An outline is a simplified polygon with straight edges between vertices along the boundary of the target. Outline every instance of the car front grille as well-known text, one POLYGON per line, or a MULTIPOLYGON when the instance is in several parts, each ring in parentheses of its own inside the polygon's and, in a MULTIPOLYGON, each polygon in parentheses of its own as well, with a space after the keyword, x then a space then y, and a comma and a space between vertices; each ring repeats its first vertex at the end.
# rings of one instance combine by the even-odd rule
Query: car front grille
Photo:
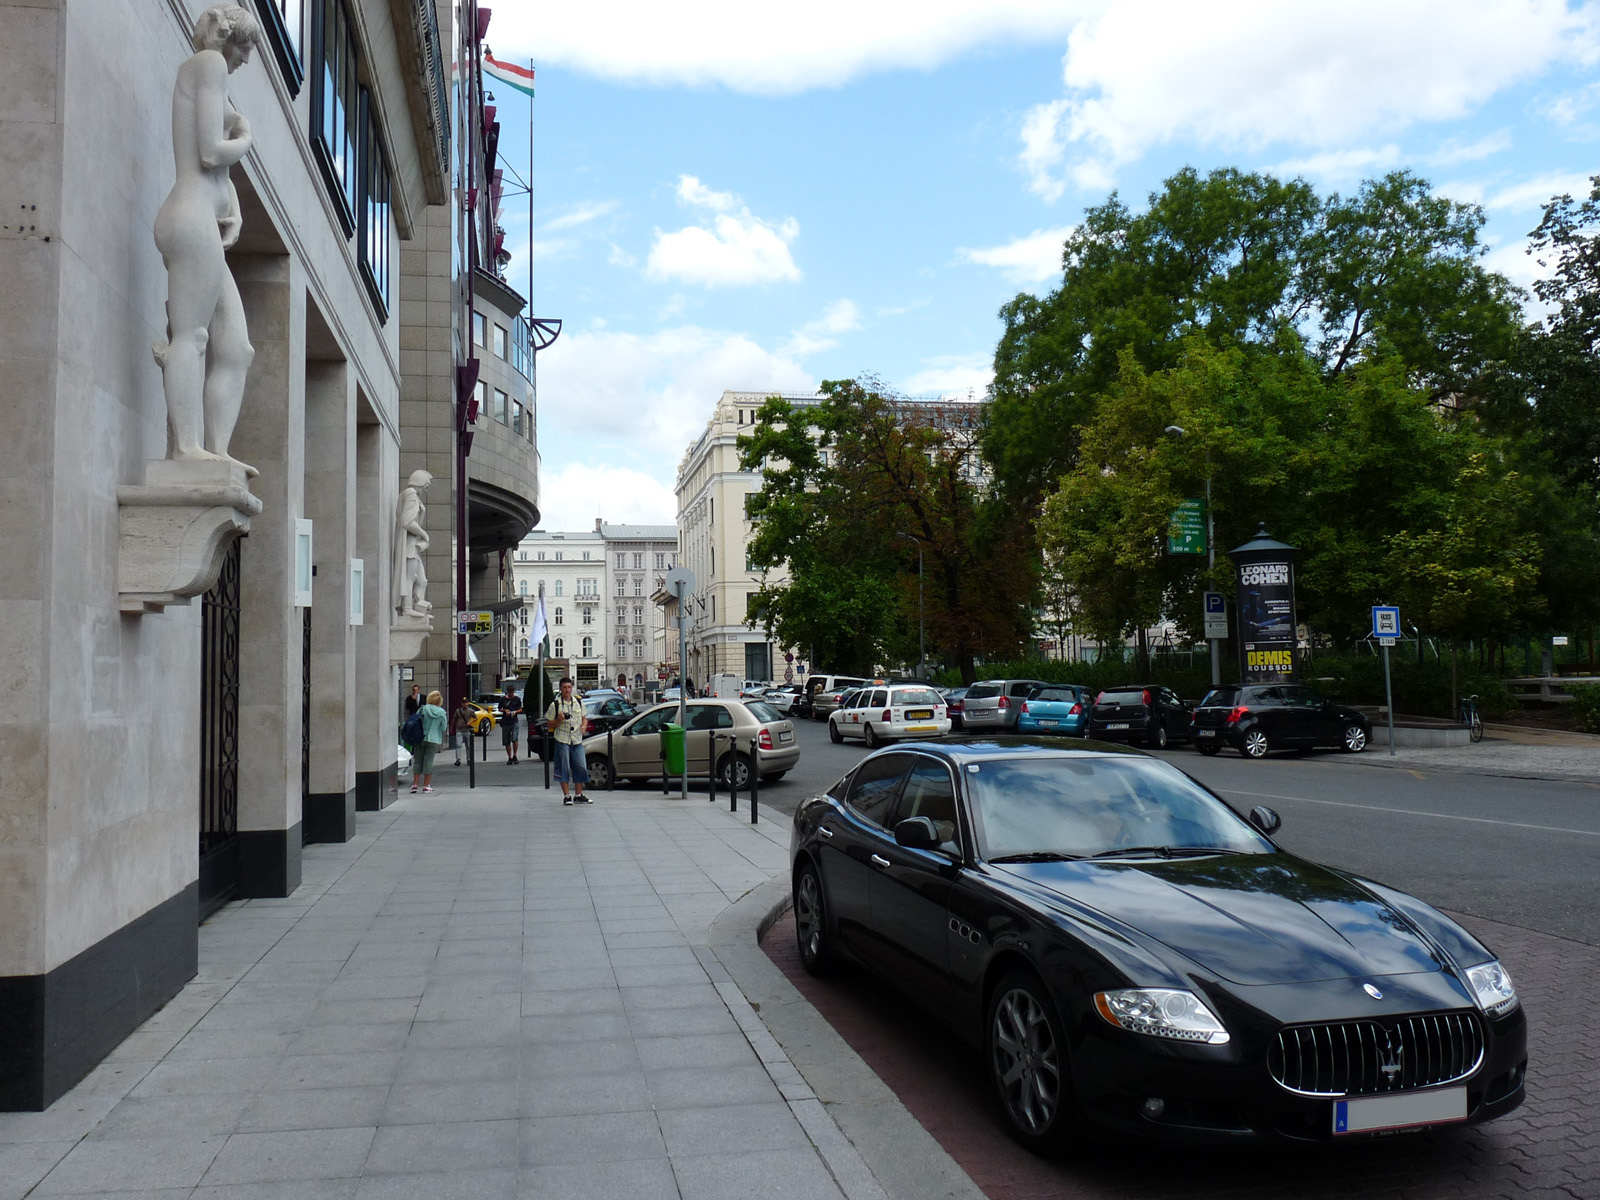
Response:
POLYGON ((1268 1049, 1268 1068, 1274 1080, 1288 1091, 1307 1096, 1369 1095, 1410 1090, 1449 1083, 1471 1075, 1482 1061, 1485 1049, 1484 1031, 1475 1013, 1451 1012, 1399 1018, 1389 1022, 1371 1020, 1289 1027, 1280 1031, 1268 1049))

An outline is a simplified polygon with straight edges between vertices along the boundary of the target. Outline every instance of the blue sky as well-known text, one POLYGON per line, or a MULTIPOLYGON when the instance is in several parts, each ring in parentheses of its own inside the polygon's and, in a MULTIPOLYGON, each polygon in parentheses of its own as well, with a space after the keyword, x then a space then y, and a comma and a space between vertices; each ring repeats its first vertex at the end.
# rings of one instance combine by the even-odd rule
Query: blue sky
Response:
MULTIPOLYGON (((999 329, 996 310, 1020 289, 1047 291, 1059 278, 1060 240, 1085 209, 1116 189, 1135 208, 1177 168, 1233 165, 1305 177, 1326 194, 1398 166, 1416 170, 1447 194, 1486 206, 1491 265, 1525 284, 1538 268, 1522 251, 1544 201, 1600 172, 1600 5, 1556 0, 1299 0, 1295 3, 1156 0, 888 4, 819 0, 803 10, 737 4, 536 6, 499 0, 487 40, 498 58, 533 62, 535 310, 566 325, 539 365, 544 529, 581 529, 606 520, 673 523, 672 479, 722 389, 811 390, 821 380, 871 372, 910 394, 982 394, 999 329)), ((502 158, 526 171, 528 100, 499 86, 502 158)), ((527 288, 528 223, 525 198, 505 201, 512 284, 527 288)))

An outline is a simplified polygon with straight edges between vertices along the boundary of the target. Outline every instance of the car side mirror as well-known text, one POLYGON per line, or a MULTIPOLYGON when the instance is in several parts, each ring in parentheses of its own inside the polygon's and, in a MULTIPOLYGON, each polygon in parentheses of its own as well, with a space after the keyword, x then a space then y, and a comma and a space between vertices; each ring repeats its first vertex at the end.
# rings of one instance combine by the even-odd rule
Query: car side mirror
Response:
POLYGON ((1266 806, 1256 806, 1251 811, 1249 818, 1251 824, 1263 833, 1270 835, 1280 828, 1282 823, 1281 818, 1275 810, 1266 806))
POLYGON ((897 823, 894 830, 895 840, 898 845, 910 849, 932 851, 937 850, 940 844, 937 831, 930 817, 910 817, 897 823))

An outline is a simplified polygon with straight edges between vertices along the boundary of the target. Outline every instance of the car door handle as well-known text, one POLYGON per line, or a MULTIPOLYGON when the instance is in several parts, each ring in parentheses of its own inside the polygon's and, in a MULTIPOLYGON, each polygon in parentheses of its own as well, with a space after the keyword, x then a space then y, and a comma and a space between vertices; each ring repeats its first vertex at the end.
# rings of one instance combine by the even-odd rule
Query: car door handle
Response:
POLYGON ((834 835, 833 831, 828 827, 824 825, 820 825, 817 830, 819 836, 825 839, 831 839, 834 835))
POLYGON ((891 865, 891 861, 875 853, 870 856, 870 860, 873 865, 881 869, 888 869, 891 865))

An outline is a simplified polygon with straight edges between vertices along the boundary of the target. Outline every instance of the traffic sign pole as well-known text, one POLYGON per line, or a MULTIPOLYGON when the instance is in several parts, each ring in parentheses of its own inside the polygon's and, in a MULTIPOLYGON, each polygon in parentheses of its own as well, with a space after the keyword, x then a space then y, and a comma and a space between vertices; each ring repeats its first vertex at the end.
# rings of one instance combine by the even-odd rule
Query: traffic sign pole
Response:
POLYGON ((1379 642, 1384 665, 1390 756, 1396 755, 1391 675, 1390 670, 1390 648, 1395 644, 1401 628, 1399 609, 1394 606, 1373 606, 1371 610, 1372 622, 1372 634, 1379 642))
POLYGON ((1381 648, 1384 665, 1390 756, 1395 756, 1395 742, 1394 719, 1390 670, 1390 648, 1386 645, 1381 648))

